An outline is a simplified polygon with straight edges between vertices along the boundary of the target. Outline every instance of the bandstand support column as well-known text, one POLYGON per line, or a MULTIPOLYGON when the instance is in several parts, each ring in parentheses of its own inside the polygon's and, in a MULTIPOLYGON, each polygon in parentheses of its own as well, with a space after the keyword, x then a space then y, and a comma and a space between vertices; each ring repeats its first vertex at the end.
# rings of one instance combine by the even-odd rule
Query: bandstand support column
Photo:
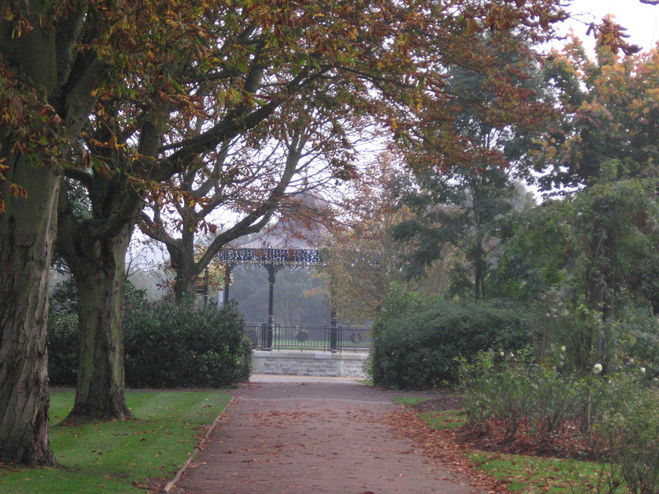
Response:
POLYGON ((229 293, 231 273, 233 265, 229 264, 225 264, 224 284, 223 299, 223 307, 227 306, 229 302, 229 293))
POLYGON ((271 350, 272 348, 274 324, 274 287, 276 279, 276 267, 272 264, 266 264, 266 268, 268 272, 269 289, 268 310, 266 333, 264 340, 264 350, 271 350))
POLYGON ((330 352, 335 353, 338 351, 338 327, 337 320, 336 311, 333 307, 331 310, 330 341, 330 352))
POLYGON ((204 271, 204 288, 203 305, 204 309, 208 309, 209 289, 209 271, 207 266, 204 271))

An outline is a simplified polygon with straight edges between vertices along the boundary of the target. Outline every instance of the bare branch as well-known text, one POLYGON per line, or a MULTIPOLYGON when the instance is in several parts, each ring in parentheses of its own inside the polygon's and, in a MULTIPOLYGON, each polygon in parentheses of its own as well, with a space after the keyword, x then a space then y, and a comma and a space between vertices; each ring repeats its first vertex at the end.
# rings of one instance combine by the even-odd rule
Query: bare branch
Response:
POLYGON ((174 238, 166 232, 162 225, 158 207, 153 207, 154 217, 153 221, 143 210, 140 214, 140 229, 151 238, 163 243, 169 247, 170 246, 178 247, 181 243, 180 240, 174 238))
POLYGON ((285 170, 278 184, 272 191, 266 201, 246 216, 231 228, 223 232, 215 238, 197 264, 197 269, 199 272, 206 267, 221 248, 229 242, 249 233, 257 232, 266 225, 274 213, 278 205, 293 177, 296 171, 300 156, 300 151, 294 150, 288 154, 285 170))

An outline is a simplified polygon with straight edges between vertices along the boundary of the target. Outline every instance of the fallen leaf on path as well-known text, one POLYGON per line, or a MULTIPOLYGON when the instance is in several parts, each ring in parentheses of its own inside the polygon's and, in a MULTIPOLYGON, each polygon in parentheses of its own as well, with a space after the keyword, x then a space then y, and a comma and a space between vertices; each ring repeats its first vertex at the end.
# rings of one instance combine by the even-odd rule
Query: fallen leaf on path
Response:
POLYGON ((414 413, 406 411, 398 411, 384 417, 384 421, 397 435, 407 438, 422 448, 424 455, 446 468, 468 478, 469 484, 475 487, 498 494, 504 494, 509 493, 506 482, 494 478, 484 472, 476 470, 474 465, 464 454, 465 446, 457 441, 454 430, 437 430, 430 427, 414 413))

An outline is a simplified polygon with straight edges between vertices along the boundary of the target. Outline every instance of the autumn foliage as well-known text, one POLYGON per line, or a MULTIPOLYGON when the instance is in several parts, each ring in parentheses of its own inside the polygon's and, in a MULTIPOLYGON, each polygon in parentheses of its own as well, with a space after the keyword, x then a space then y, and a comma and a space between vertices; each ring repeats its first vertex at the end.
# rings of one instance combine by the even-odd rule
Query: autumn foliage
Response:
MULTIPOLYGON (((75 275, 82 298, 80 320, 82 335, 80 378, 72 418, 125 418, 130 414, 123 397, 122 301, 125 251, 145 202, 207 202, 207 194, 182 194, 171 177, 194 174, 215 158, 224 144, 254 131, 265 143, 282 136, 285 128, 280 121, 298 121, 304 106, 327 108, 333 136, 340 135, 358 117, 390 129, 411 157, 441 169, 453 158, 479 156, 485 151, 456 132, 452 112, 456 102, 445 81, 447 66, 478 67, 497 101, 481 110, 494 125, 507 125, 527 99, 511 80, 527 66, 520 62, 502 66, 491 50, 492 42, 519 46, 549 39, 553 35, 552 24, 567 17, 558 0, 433 1, 429 0, 339 1, 279 0, 262 3, 254 0, 56 0, 52 1, 12 0, 0 5, 0 294, 1 343, 0 354, 0 461, 53 464, 47 437, 46 335, 48 270, 58 227, 57 247, 75 275), (443 154, 424 154, 429 138, 423 128, 442 129, 443 154), (21 410, 21 420, 7 422, 4 417, 21 410)), ((336 177, 354 178, 349 146, 338 140, 330 163, 336 177)), ((219 178, 235 184, 241 175, 228 172, 219 178)), ((265 198, 281 199, 277 187, 265 198)), ((493 162, 499 162, 499 154, 488 151, 493 162)), ((192 221, 192 229, 205 223, 192 221)))

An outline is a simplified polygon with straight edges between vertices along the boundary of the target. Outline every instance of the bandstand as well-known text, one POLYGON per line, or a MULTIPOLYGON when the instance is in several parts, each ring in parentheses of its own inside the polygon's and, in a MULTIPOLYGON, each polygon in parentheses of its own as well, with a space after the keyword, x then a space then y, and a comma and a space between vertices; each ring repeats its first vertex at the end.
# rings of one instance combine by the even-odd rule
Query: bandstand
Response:
POLYGON ((238 265, 262 266, 267 270, 269 287, 267 321, 259 326, 247 327, 248 333, 255 348, 268 351, 273 349, 286 350, 310 350, 335 352, 346 351, 367 351, 370 347, 370 329, 344 325, 339 325, 330 295, 331 314, 328 326, 284 327, 276 323, 274 309, 274 295, 277 272, 286 267, 312 268, 323 264, 323 250, 329 237, 329 231, 316 219, 323 216, 323 210, 327 208, 326 202, 309 193, 294 195, 294 206, 286 210, 280 221, 257 238, 241 244, 235 243, 221 250, 216 256, 226 267, 225 283, 223 298, 225 305, 230 301, 229 280, 231 271, 238 265))

